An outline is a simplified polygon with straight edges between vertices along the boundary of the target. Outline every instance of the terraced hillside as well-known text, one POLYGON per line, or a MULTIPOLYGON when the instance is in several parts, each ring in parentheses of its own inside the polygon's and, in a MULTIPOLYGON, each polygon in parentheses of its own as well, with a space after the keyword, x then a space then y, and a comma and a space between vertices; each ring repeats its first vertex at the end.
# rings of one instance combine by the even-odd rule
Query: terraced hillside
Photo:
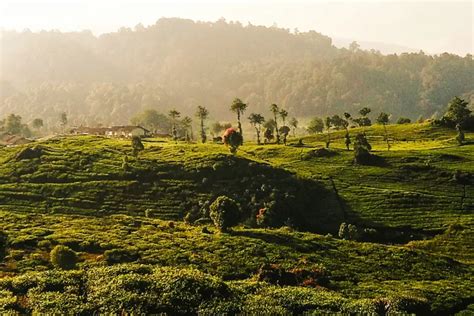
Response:
POLYGON ((332 132, 332 149, 330 157, 314 154, 316 148, 322 147, 326 134, 303 138, 305 147, 269 145, 264 146, 244 145, 236 157, 231 156, 223 145, 202 145, 176 144, 158 140, 149 140, 139 158, 133 158, 129 141, 94 137, 67 137, 44 141, 27 148, 37 148, 38 156, 22 158, 21 153, 26 147, 0 149, 0 201, 2 209, 26 212, 87 214, 92 215, 123 213, 142 216, 146 210, 163 219, 180 219, 190 212, 195 213, 219 194, 225 194, 237 198, 245 212, 243 219, 251 219, 263 205, 273 199, 281 201, 281 207, 289 210, 283 214, 295 221, 301 228, 314 231, 336 233, 341 222, 346 221, 366 227, 396 228, 411 233, 422 231, 428 234, 440 232, 453 224, 473 225, 474 191, 471 178, 474 171, 474 152, 471 144, 459 147, 455 144, 453 131, 432 127, 427 124, 408 124, 388 127, 393 149, 386 152, 381 127, 371 127, 366 131, 377 155, 381 157, 382 163, 376 166, 354 166, 352 151, 343 150, 343 132, 332 132))
POLYGON ((368 313, 374 315, 385 315, 389 313, 415 313, 421 315, 446 315, 464 311, 466 316, 474 310, 474 296, 472 292, 473 265, 458 262, 449 258, 406 247, 382 245, 341 240, 332 237, 293 231, 287 228, 269 230, 237 228, 227 234, 220 234, 213 228, 125 215, 104 216, 99 218, 68 215, 17 214, 11 212, 0 212, 0 219, 10 239, 9 253, 0 269, 0 313, 74 313, 78 314, 134 312, 138 313, 203 314, 261 314, 276 315, 310 313, 368 313), (49 251, 57 244, 70 246, 80 257, 77 270, 69 271, 54 270, 49 260, 49 251))
MULTIPOLYGON (((124 313, 175 313, 175 306, 184 306, 180 313, 225 314, 265 312, 269 314, 334 312, 384 314, 398 312, 425 315, 470 314, 474 309, 472 282, 474 255, 474 134, 467 134, 466 146, 457 146, 453 131, 424 124, 388 126, 391 150, 387 152, 381 126, 368 127, 366 132, 378 158, 375 165, 354 165, 352 152, 345 149, 343 132, 331 132, 331 150, 321 150, 328 135, 322 134, 290 140, 289 146, 244 144, 234 157, 224 145, 176 143, 160 139, 148 139, 138 157, 133 157, 130 141, 87 136, 59 137, 23 146, 0 149, 0 221, 8 239, 5 256, 0 264, 0 313, 124 313), (220 234, 209 223, 209 204, 219 195, 231 196, 240 204, 240 225, 227 234, 220 234), (57 245, 66 245, 79 255, 78 269, 73 271, 54 271, 49 252, 57 245), (337 234, 341 222, 355 224, 362 234, 356 241, 339 240, 337 234), (276 211, 271 224, 259 225, 255 219, 259 209, 270 206, 276 211)), ((351 136, 360 131, 353 128, 351 136)))

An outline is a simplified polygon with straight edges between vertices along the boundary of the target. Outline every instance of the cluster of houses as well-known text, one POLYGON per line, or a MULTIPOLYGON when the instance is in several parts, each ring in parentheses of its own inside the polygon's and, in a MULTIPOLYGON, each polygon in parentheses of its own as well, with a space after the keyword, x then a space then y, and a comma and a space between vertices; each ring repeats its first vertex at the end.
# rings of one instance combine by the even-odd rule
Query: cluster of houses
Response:
POLYGON ((7 132, 3 133, 0 133, 0 146, 14 146, 26 144, 32 142, 32 140, 26 138, 19 135, 16 135, 7 132))
MULTIPOLYGON (((85 127, 81 126, 81 127, 74 128, 69 131, 69 134, 74 135, 92 135, 112 137, 123 138, 131 138, 135 136, 142 137, 158 136, 161 137, 167 137, 171 136, 167 133, 153 133, 145 128, 138 126, 123 126, 101 127, 85 127)), ((24 137, 19 135, 15 135, 7 132, 0 132, 0 146, 14 146, 26 144, 33 142, 33 140, 24 137)))
POLYGON ((81 126, 81 127, 74 128, 70 130, 70 134, 77 135, 95 135, 113 137, 117 137, 130 138, 135 136, 142 137, 147 137, 152 136, 152 132, 140 126, 123 126, 101 127, 85 127, 81 126))

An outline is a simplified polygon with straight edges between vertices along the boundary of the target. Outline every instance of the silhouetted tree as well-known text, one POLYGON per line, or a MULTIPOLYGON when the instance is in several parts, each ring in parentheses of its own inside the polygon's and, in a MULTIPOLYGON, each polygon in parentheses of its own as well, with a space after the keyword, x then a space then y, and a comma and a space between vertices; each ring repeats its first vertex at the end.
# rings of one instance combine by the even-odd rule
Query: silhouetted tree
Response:
POLYGON ((240 133, 233 128, 228 128, 225 132, 223 136, 223 141, 225 145, 229 146, 231 154, 235 154, 236 153, 238 148, 242 143, 242 137, 240 133))
POLYGON ((296 137, 296 130, 298 127, 299 122, 298 121, 297 119, 293 117, 290 121, 290 125, 293 129, 293 137, 296 137))
POLYGON ((22 118, 21 116, 13 114, 10 114, 6 119, 4 125, 5 130, 9 133, 19 135, 21 134, 23 129, 22 118))
POLYGON ((324 123, 322 119, 317 117, 316 117, 312 119, 311 120, 307 128, 308 132, 311 134, 321 133, 323 131, 324 127, 324 123))
POLYGON ((370 152, 372 148, 366 137, 367 136, 363 133, 358 133, 355 138, 354 145, 354 158, 355 162, 361 164, 365 164, 369 162, 371 158, 370 152))
POLYGON ((332 121, 330 117, 326 117, 324 122, 325 124, 326 129, 327 133, 326 148, 328 148, 330 147, 331 139, 330 133, 330 129, 332 125, 332 121))
POLYGON ((288 112, 286 110, 282 109, 281 109, 279 113, 280 117, 282 120, 282 124, 285 125, 286 125, 286 119, 288 116, 288 112))
POLYGON ((279 144, 280 142, 280 138, 278 124, 278 116, 280 112, 279 108, 277 104, 272 104, 270 107, 270 111, 273 113, 275 126, 276 138, 276 143, 279 144))
POLYGON ((456 126, 457 124, 461 125, 461 129, 464 124, 468 121, 471 115, 471 111, 468 107, 469 103, 459 97, 455 97, 449 102, 447 111, 443 117, 446 120, 452 122, 453 126, 456 126))
POLYGON ((178 111, 174 109, 170 111, 169 110, 168 116, 170 117, 172 124, 172 128, 171 133, 175 142, 178 138, 177 127, 177 120, 180 116, 182 114, 178 111))
POLYGON ((367 116, 371 111, 371 109, 367 107, 363 107, 359 112, 359 114, 362 116, 354 120, 354 122, 355 122, 361 127, 371 126, 371 121, 367 116))
POLYGON ((261 143, 260 138, 260 134, 262 125, 265 121, 264 117, 261 115, 256 113, 252 113, 249 117, 250 124, 255 128, 257 138, 257 142, 260 146, 261 143))
POLYGON ((192 120, 190 117, 186 116, 181 120, 181 124, 185 132, 185 140, 189 142, 192 138, 192 129, 190 132, 190 130, 192 127, 192 120))
POLYGON ((346 131, 345 136, 345 145, 348 151, 349 149, 350 151, 351 137, 350 139, 349 127, 350 123, 349 123, 352 118, 350 113, 346 112, 344 112, 344 115, 343 124, 342 124, 346 131))
POLYGON ((201 139, 202 143, 205 143, 207 139, 206 134, 204 123, 205 119, 207 119, 209 112, 205 107, 200 106, 199 105, 196 114, 196 116, 200 119, 201 129, 201 139))
POLYGON ((164 114, 160 113, 153 109, 147 109, 137 114, 130 119, 131 123, 138 126, 142 126, 151 130, 156 133, 158 130, 165 131, 170 131, 172 126, 171 119, 164 114))
POLYGON ((68 117, 66 112, 62 112, 60 115, 60 124, 63 129, 67 124, 68 122, 68 117))
POLYGON ((32 123, 33 128, 38 129, 42 128, 44 125, 43 120, 41 118, 37 118, 33 120, 32 123))
POLYGON ((246 110, 247 108, 247 104, 243 103, 239 98, 235 98, 231 106, 231 111, 235 112, 237 115, 238 126, 239 132, 242 138, 242 143, 243 141, 243 134, 241 122, 241 117, 246 110))
POLYGON ((288 126, 284 125, 285 126, 280 127, 279 132, 279 134, 283 136, 283 142, 286 146, 287 138, 287 137, 290 131, 290 128, 288 126))
POLYGON ((461 124, 457 124, 456 126, 457 134, 456 139, 458 142, 458 143, 460 146, 463 145, 463 144, 465 140, 465 135, 463 131, 462 132, 461 124))
POLYGON ((351 150, 350 149, 351 140, 349 132, 346 131, 345 136, 345 145, 347 150, 351 150))
POLYGON ((387 113, 381 112, 378 117, 377 119, 377 123, 382 124, 384 129, 384 140, 386 141, 387 145, 387 150, 389 151, 391 146, 390 145, 387 131, 386 126, 389 122, 389 116, 387 113))

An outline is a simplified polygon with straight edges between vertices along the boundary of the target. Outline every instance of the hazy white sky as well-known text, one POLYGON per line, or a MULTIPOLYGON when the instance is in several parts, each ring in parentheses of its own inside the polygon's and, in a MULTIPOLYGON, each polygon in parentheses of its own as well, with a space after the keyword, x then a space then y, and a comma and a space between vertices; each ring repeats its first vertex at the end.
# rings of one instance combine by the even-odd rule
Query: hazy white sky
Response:
POLYGON ((453 52, 462 55, 474 52, 473 44, 474 10, 472 1, 447 1, 405 0, 391 1, 385 0, 367 1, 275 0, 245 0, 241 1, 225 0, 192 1, 188 0, 135 0, 0 0, 0 28, 20 30, 28 28, 33 31, 57 29, 63 31, 91 30, 96 34, 113 31, 122 26, 132 27, 139 23, 146 25, 152 24, 161 17, 179 17, 207 21, 214 21, 222 17, 228 20, 237 20, 242 22, 270 26, 275 23, 279 26, 292 29, 297 28, 301 31, 312 29, 335 38, 343 38, 361 41, 371 41, 396 44, 415 49, 422 49, 429 53, 453 52))

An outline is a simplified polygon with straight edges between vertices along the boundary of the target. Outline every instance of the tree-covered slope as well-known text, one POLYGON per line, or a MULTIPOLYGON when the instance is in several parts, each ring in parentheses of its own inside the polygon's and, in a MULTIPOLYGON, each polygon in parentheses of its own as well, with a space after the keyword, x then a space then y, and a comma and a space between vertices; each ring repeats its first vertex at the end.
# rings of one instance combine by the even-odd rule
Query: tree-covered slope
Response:
POLYGON ((134 114, 148 108, 156 109, 163 113, 174 107, 188 115, 193 114, 196 105, 206 105, 215 119, 229 119, 228 106, 236 95, 250 104, 254 111, 266 114, 271 103, 278 103, 296 117, 333 114, 343 111, 354 112, 362 106, 414 119, 420 115, 428 117, 437 112, 451 99, 457 95, 469 100, 474 90, 474 63, 471 56, 462 57, 448 54, 429 56, 422 53, 384 56, 376 52, 335 48, 328 37, 316 32, 293 33, 283 29, 223 22, 208 23, 177 19, 161 19, 149 27, 137 27, 95 37, 91 33, 27 32, 2 32, 0 88, 0 116, 15 112, 28 120, 41 116, 50 127, 57 126, 59 113, 66 110, 72 124, 119 124, 128 122, 134 114))

